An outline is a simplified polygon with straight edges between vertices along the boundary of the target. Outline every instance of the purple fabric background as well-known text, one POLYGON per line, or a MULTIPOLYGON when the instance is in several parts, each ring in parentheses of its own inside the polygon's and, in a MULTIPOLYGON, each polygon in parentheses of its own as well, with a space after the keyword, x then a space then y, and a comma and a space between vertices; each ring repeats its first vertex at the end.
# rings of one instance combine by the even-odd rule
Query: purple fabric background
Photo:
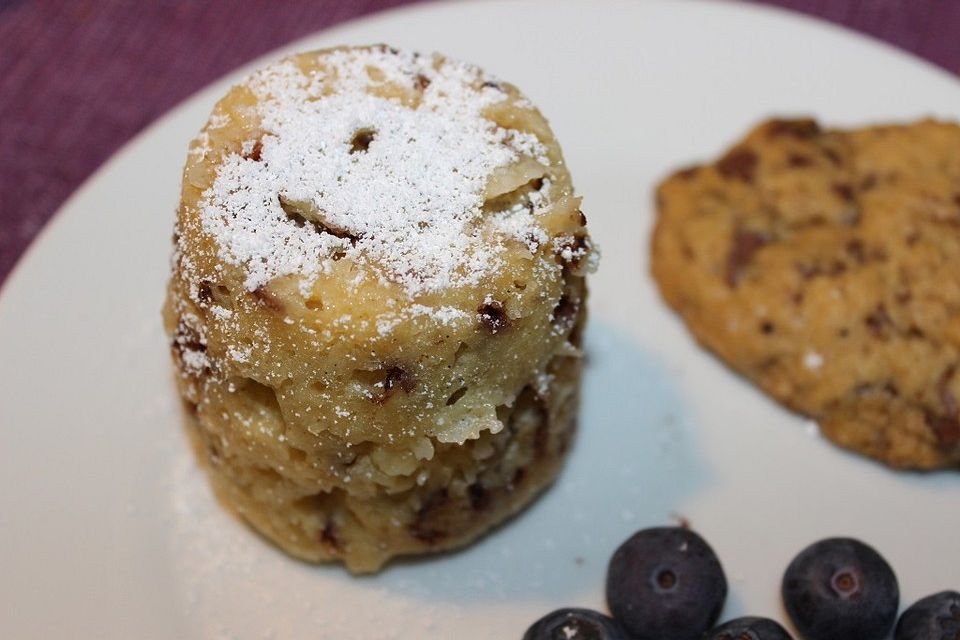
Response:
MULTIPOLYGON (((288 41, 354 17, 418 0, 51 0, 0 0, 0 261, 0 284, 38 231, 76 187, 129 138, 169 108, 229 70, 288 41)), ((926 58, 955 73, 960 73, 960 0, 752 0, 810 13, 876 36, 926 58)))

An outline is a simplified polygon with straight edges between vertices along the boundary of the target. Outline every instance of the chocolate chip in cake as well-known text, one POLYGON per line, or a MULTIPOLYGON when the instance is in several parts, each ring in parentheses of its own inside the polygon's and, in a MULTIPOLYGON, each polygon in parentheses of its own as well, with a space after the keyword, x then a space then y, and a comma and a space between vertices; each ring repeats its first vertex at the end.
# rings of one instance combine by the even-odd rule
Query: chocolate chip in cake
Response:
POLYGON ((551 315, 551 323, 560 331, 564 333, 570 331, 573 327, 580 310, 580 303, 565 293, 560 298, 554 308, 551 315))
POLYGON ((490 333, 495 334, 510 327, 511 322, 502 303, 495 300, 488 300, 479 306, 477 310, 478 318, 481 325, 490 333))
POLYGON ((370 145, 376 137, 376 130, 366 127, 356 131, 350 141, 350 154, 363 153, 368 151, 370 145))
POLYGON ((534 435, 533 444, 535 457, 539 459, 543 458, 548 452, 550 429, 549 416, 544 412, 543 417, 537 426, 534 435))
POLYGON ((398 366, 392 366, 386 370, 386 374, 383 382, 384 396, 389 397, 397 388, 406 393, 410 393, 415 388, 416 384, 415 378, 402 368, 398 366))
POLYGON ((512 491, 516 489, 524 480, 526 476, 526 471, 522 467, 515 470, 510 482, 507 487, 508 491, 512 491))
POLYGON ((177 328, 172 341, 172 348, 181 356, 187 351, 192 351, 202 353, 207 352, 207 346, 196 332, 181 323, 177 328))
POLYGON ((434 544, 446 537, 447 533, 435 523, 430 521, 437 518, 439 512, 449 501, 448 491, 444 488, 429 495, 418 511, 413 522, 409 527, 409 531, 412 537, 428 544, 434 544))
POLYGON ((484 487, 482 483, 478 481, 470 485, 468 489, 468 493, 472 509, 479 511, 485 510, 491 504, 491 496, 489 491, 484 487))
POLYGON ((198 302, 205 305, 213 300, 213 294, 210 281, 205 280, 201 280, 198 286, 197 295, 198 302))
POLYGON ((250 151, 243 155, 244 158, 255 162, 260 162, 261 158, 263 147, 262 141, 258 139, 254 144, 250 151))
POLYGON ((208 461, 214 465, 220 465, 222 462, 222 455, 219 447, 215 441, 210 440, 205 443, 205 447, 208 461))
POLYGON ((333 519, 329 519, 325 524, 319 535, 320 542, 332 552, 337 552, 341 551, 343 547, 343 543, 339 536, 339 529, 333 519))
POLYGON ((259 303, 266 308, 276 313, 284 313, 284 306, 280 299, 265 286, 267 285, 262 285, 253 290, 252 294, 259 303))
POLYGON ((557 254, 565 269, 568 269, 579 275, 590 253, 592 246, 589 240, 584 235, 576 234, 569 239, 561 243, 557 250, 557 254))

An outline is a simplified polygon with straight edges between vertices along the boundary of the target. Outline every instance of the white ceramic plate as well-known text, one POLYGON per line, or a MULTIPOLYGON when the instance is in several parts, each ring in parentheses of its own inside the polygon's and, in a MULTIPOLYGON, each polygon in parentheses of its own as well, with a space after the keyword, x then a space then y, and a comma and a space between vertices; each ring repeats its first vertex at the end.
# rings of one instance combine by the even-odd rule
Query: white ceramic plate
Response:
POLYGON ((239 75, 228 76, 166 116, 122 150, 71 199, 21 262, 0 299, 0 638, 518 638, 531 621, 558 606, 602 607, 605 564, 616 545, 634 530, 684 515, 712 543, 724 562, 732 588, 725 615, 752 613, 782 617, 777 591, 782 570, 796 551, 813 540, 837 533, 862 537, 882 551, 898 571, 905 602, 945 587, 960 588, 960 473, 900 474, 833 448, 807 422, 780 409, 693 344, 678 319, 664 307, 647 272, 647 237, 652 218, 651 189, 656 180, 679 165, 711 157, 767 114, 814 114, 830 124, 853 125, 931 115, 960 118, 960 84, 942 72, 870 40, 793 15, 733 3, 574 1, 430 4, 372 17, 294 44, 290 50, 349 43, 389 42, 398 46, 440 51, 475 62, 522 87, 549 117, 564 148, 604 259, 593 281, 590 355, 579 441, 557 486, 523 515, 464 552, 393 566, 378 576, 355 579, 337 567, 314 567, 291 561, 218 508, 188 449, 159 318, 181 165, 187 145, 216 100, 239 75))

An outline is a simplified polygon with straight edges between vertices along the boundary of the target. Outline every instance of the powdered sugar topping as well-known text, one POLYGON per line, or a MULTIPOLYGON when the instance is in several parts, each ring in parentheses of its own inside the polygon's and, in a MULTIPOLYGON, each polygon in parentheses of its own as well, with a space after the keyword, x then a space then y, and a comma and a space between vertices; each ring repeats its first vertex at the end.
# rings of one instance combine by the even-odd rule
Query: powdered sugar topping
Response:
POLYGON ((200 203, 203 228, 217 240, 220 260, 245 268, 245 287, 251 291, 280 275, 300 275, 302 290, 341 259, 349 259, 385 282, 399 283, 409 296, 478 283, 500 264, 506 238, 543 242, 547 238, 528 211, 503 212, 485 222, 483 217, 484 193, 492 173, 527 156, 547 166, 546 149, 534 135, 501 127, 483 116, 485 108, 509 98, 505 92, 475 67, 438 58, 374 48, 334 51, 323 56, 324 69, 306 74, 291 60, 258 71, 247 83, 258 97, 257 113, 264 135, 223 159, 212 187, 204 193, 200 203), (408 91, 404 100, 370 93, 396 94, 395 86, 408 91))

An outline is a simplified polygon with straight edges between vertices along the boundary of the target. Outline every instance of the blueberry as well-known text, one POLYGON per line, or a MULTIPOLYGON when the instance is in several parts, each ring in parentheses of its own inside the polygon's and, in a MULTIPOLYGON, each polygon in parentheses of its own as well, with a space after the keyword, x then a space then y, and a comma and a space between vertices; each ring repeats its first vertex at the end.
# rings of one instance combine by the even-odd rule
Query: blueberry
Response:
POLYGON ((881 640, 890 631, 896 618, 899 602, 899 590, 896 576, 888 563, 872 548, 857 540, 846 538, 831 538, 813 544, 796 556, 786 570, 782 584, 783 604, 800 634, 809 640, 881 640))
POLYGON ((907 609, 900 618, 895 631, 895 640, 957 640, 960 636, 960 593, 953 591, 943 591, 920 600, 907 609))
POLYGON ((523 636, 523 640, 629 640, 627 635, 616 621, 600 613, 588 609, 570 608, 564 608, 555 611, 541 618, 530 627, 523 636))
POLYGON ((766 618, 748 616, 735 619, 718 626, 711 630, 704 636, 704 640, 793 640, 789 633, 778 623, 770 619, 766 618))
POLYGON ((606 598, 612 614, 636 640, 698 640, 717 620, 727 595, 727 582, 716 554, 698 534, 684 528, 653 528, 637 532, 617 549, 609 563, 606 587, 606 598))

